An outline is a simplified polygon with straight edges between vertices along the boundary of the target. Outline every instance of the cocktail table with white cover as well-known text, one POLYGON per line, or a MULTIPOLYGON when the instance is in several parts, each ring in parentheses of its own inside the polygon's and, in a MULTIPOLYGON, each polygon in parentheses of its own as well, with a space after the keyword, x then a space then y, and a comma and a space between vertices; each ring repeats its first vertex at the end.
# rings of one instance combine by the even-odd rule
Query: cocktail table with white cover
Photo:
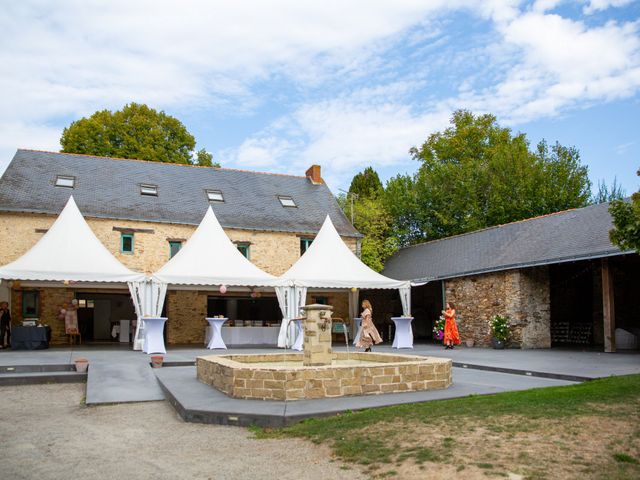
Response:
POLYGON ((395 324, 395 333, 392 348, 413 348, 413 335, 411 323, 414 317, 391 317, 391 319, 395 324))
POLYGON ((354 318, 356 330, 356 335, 354 336, 353 345, 356 345, 357 343, 360 339, 362 331, 362 318, 360 317, 356 317, 354 318))
POLYGON ((148 354, 155 353, 159 353, 166 354, 163 332, 164 330, 164 325, 167 319, 166 317, 143 317, 145 335, 143 352, 148 354))
POLYGON ((209 349, 227 349, 226 345, 222 338, 221 330, 222 326, 229 318, 211 318, 207 317, 206 319, 209 323, 212 330, 212 334, 211 339, 207 347, 209 349))
POLYGON ((292 350, 301 351, 303 350, 304 336, 304 331, 302 321, 304 320, 301 318, 291 319, 296 328, 296 338, 294 343, 291 348, 292 350))

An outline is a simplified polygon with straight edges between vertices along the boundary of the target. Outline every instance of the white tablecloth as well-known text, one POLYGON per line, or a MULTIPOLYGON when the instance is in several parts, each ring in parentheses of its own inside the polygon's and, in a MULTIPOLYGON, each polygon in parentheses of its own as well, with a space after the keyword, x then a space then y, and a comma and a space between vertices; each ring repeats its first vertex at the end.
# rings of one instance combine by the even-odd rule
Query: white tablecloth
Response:
POLYGON ((144 353, 150 354, 155 353, 159 353, 166 354, 163 334, 164 324, 168 318, 159 317, 157 318, 145 318, 143 319, 145 327, 144 353))
POLYGON ((129 320, 120 320, 119 323, 120 328, 119 329, 119 342, 123 343, 127 343, 130 342, 130 327, 131 321, 129 320))
POLYGON ((353 345, 357 345, 356 344, 360 339, 362 331, 362 318, 358 317, 354 318, 356 330, 356 334, 353 341, 353 345))
POLYGON ((297 351, 303 351, 304 339, 304 335, 303 320, 299 319, 292 320, 296 328, 295 330, 296 334, 296 338, 294 343, 291 348, 297 351))
POLYGON ((211 338, 207 346, 208 349, 227 349, 226 345, 221 335, 221 330, 222 326, 229 318, 205 318, 209 322, 212 333, 211 338))
MULTIPOLYGON (((277 345, 278 335, 280 327, 228 327, 222 326, 221 331, 222 339, 226 345, 277 345)), ((208 344, 211 338, 211 327, 206 327, 205 340, 204 344, 208 344)))
POLYGON ((413 335, 411 323, 414 317, 392 317, 391 320, 396 324, 395 333, 392 348, 413 348, 413 335))

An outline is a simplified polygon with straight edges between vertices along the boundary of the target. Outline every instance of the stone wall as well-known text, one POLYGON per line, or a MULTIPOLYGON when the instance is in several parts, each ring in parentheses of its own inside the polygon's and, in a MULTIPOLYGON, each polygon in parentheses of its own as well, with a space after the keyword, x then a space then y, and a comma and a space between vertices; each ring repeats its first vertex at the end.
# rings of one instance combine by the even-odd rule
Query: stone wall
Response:
POLYGON ((41 323, 48 325, 51 329, 51 345, 68 343, 68 339, 65 332, 65 326, 64 319, 59 319, 58 315, 65 302, 70 303, 74 297, 74 293, 72 289, 64 288, 14 288, 12 291, 12 304, 11 308, 12 324, 17 325, 21 325, 24 319, 22 315, 22 297, 23 291, 37 291, 39 294, 39 301, 40 309, 39 318, 41 323))
MULTIPOLYGON (((452 384, 451 360, 442 358, 373 353, 352 352, 348 358, 364 362, 358 365, 342 366, 338 365, 302 367, 302 354, 229 355, 197 357, 196 362, 198 380, 234 397, 267 400, 293 400, 332 397, 441 389, 447 388, 452 384), (300 367, 276 366, 273 362, 300 362, 300 367), (259 365, 266 362, 270 365, 259 365)), ((348 354, 333 352, 334 360, 346 360, 348 354)))
MULTIPOLYGON (((116 258, 131 269, 149 274, 156 271, 169 260, 169 240, 187 240, 195 230, 196 226, 190 225, 94 218, 85 218, 98 238, 116 258), (124 254, 120 252, 121 231, 112 230, 114 227, 124 229, 150 230, 147 232, 134 232, 134 254, 124 254)), ((250 261, 272 275, 282 275, 300 256, 300 237, 309 235, 280 232, 269 232, 234 229, 225 230, 232 241, 250 243, 250 261)), ((55 220, 55 216, 39 214, 1 212, 0 217, 0 257, 0 265, 4 265, 18 258, 32 247, 55 220)), ((342 238, 352 251, 356 252, 356 238, 342 238)))
POLYGON ((203 344, 205 335, 205 330, 208 324, 205 319, 207 315, 207 292, 202 291, 168 290, 166 300, 166 314, 168 319, 166 323, 166 339, 168 344, 203 344))
POLYGON ((488 346, 492 343, 489 328, 489 320, 499 314, 509 318, 511 327, 510 345, 514 347, 531 348, 549 348, 551 344, 550 335, 550 298, 549 275, 547 267, 538 267, 525 269, 505 271, 446 280, 446 300, 455 303, 457 313, 461 320, 458 325, 462 340, 473 339, 478 346, 488 346))

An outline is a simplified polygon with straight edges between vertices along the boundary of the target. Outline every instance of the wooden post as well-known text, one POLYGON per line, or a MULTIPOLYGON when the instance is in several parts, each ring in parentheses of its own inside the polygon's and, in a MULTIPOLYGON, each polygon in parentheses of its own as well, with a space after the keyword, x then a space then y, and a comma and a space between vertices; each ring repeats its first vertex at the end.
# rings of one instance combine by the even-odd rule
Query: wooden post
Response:
POLYGON ((614 295, 613 272, 609 265, 608 258, 602 259, 602 285, 604 340, 604 351, 611 353, 616 352, 615 337, 615 318, 614 295))

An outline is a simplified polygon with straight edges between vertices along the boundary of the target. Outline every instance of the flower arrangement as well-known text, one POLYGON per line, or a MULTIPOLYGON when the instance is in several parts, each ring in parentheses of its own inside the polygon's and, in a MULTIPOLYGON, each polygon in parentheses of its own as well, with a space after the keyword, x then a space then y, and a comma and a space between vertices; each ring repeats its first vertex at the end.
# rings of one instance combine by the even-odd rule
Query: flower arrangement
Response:
POLYGON ((508 318, 504 317, 500 315, 496 315, 489 321, 490 331, 491 335, 497 340, 502 342, 506 342, 509 337, 509 323, 508 318))
POLYGON ((433 332, 434 338, 438 340, 442 340, 444 337, 445 320, 444 316, 441 315, 438 320, 434 323, 433 332))

